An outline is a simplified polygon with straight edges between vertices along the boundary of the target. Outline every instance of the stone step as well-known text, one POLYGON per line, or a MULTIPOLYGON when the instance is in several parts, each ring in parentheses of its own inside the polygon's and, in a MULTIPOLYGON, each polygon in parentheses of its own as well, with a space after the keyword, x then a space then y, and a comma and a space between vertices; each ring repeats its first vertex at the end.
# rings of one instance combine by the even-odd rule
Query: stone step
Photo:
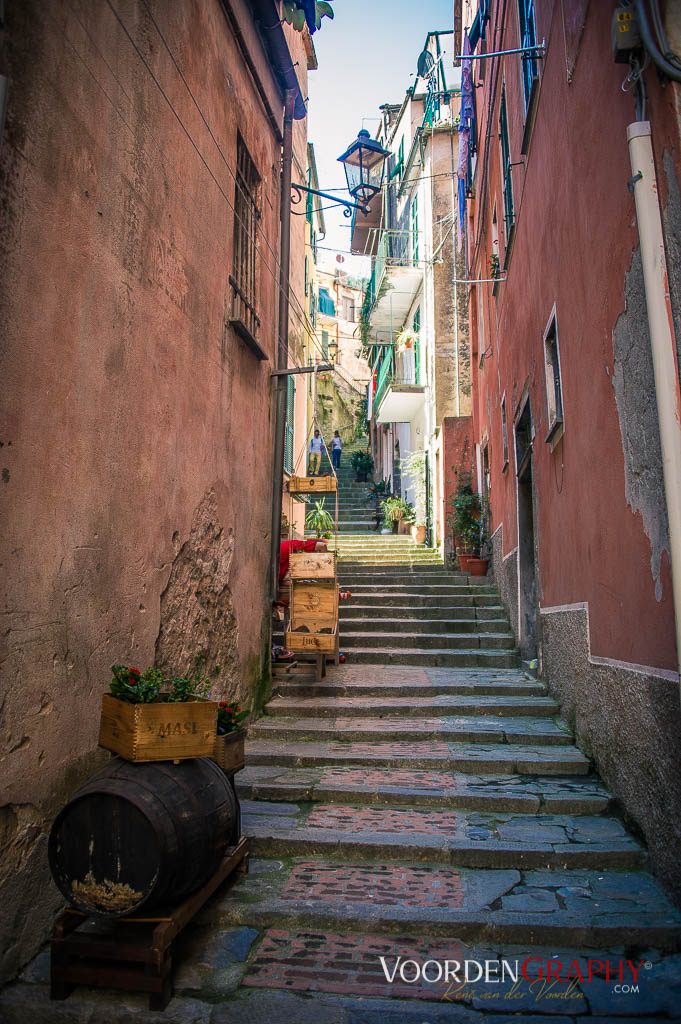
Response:
MULTIPOLYGON (((515 650, 515 638, 511 633, 449 632, 439 632, 431 633, 412 631, 408 633, 380 632, 372 628, 363 631, 351 630, 348 625, 341 630, 344 648, 362 648, 367 644, 372 647, 380 646, 389 647, 395 651, 405 648, 418 648, 424 650, 436 649, 449 651, 462 649, 471 650, 483 649, 488 650, 515 650)), ((370 627, 376 625, 371 622, 370 627)))
POLYGON ((360 622, 373 619, 388 622, 395 621, 405 623, 425 621, 430 622, 445 620, 457 623, 457 629, 464 628, 460 623, 478 623, 481 629, 485 626, 502 621, 505 627, 507 622, 505 608, 490 606, 449 606, 429 605, 407 606, 383 606, 371 604, 354 604, 354 590, 353 598, 340 604, 339 611, 341 619, 351 622, 360 622))
POLYGON ((352 582, 358 585, 367 584, 391 584, 395 585, 408 583, 411 585, 430 582, 437 583, 449 583, 471 586, 470 578, 462 574, 456 574, 449 572, 443 572, 441 565, 428 562, 421 565, 408 564, 395 569, 390 567, 368 568, 355 568, 347 562, 343 562, 338 576, 345 581, 352 582))
POLYGON ((346 739, 325 742, 291 741, 285 744, 271 738, 265 740, 246 740, 246 765, 261 764, 307 767, 322 765, 381 767, 385 768, 455 770, 469 774, 490 773, 544 775, 587 775, 590 770, 590 761, 573 745, 514 744, 498 743, 493 744, 412 740, 351 742, 346 739))
MULTIPOLYGON (((619 943, 625 933, 629 948, 653 946, 666 951, 678 950, 681 916, 652 876, 645 871, 584 868, 552 870, 528 865, 523 872, 501 864, 472 870, 466 865, 406 863, 391 855, 389 863, 373 866, 359 861, 311 860, 298 852, 292 863, 252 860, 250 874, 240 876, 226 897, 218 898, 209 912, 213 925, 246 925, 259 928, 295 927, 304 941, 304 932, 318 932, 313 943, 302 943, 301 971, 320 957, 327 970, 319 975, 326 978, 346 962, 354 939, 359 932, 363 953, 373 952, 373 972, 367 963, 357 982, 382 975, 379 955, 385 955, 391 970, 398 957, 433 963, 446 957, 442 941, 437 954, 431 945, 414 957, 414 937, 450 939, 449 957, 475 962, 476 953, 463 954, 460 943, 484 942, 497 951, 500 944, 546 943, 552 946, 545 959, 555 959, 555 945, 601 949, 619 943), (395 950, 363 937, 368 930, 375 937, 399 934, 411 936, 395 942, 395 950)), ((252 966, 266 972, 290 955, 291 940, 286 932, 286 942, 270 948, 265 939, 266 956, 255 955, 252 966)), ((422 1008, 414 1023, 431 1019, 422 1008)), ((632 960, 636 967, 643 967, 644 957, 632 960)), ((565 973, 574 956, 564 957, 565 973)), ((531 1010, 538 1011, 536 990, 531 1010)), ((300 974, 307 989, 309 973, 300 974)), ((430 998, 442 998, 442 990, 432 993, 430 998)), ((392 1016, 380 1019, 394 1021, 404 1018, 392 1016)), ((592 987, 583 985, 587 996, 592 987)), ((621 948, 615 963, 623 958, 621 948)))
POLYGON ((440 695, 430 697, 422 696, 416 705, 411 697, 397 696, 364 697, 350 696, 295 698, 291 696, 279 696, 269 702, 267 708, 267 717, 312 716, 316 718, 343 716, 403 716, 421 718, 424 714, 442 716, 451 715, 513 717, 517 716, 550 717, 558 715, 560 706, 552 698, 544 696, 488 695, 440 695))
MULTIPOLYGON (((373 682, 330 682, 326 679, 311 686, 287 681, 288 675, 277 683, 277 691, 281 696, 300 697, 308 696, 323 697, 349 697, 398 698, 406 700, 415 698, 438 697, 442 695, 459 695, 471 698, 475 695, 492 697, 497 696, 545 696, 547 692, 543 683, 529 679, 514 681, 463 681, 447 683, 414 681, 401 683, 373 682)), ((351 666, 345 665, 345 669, 349 671, 351 666)))
POLYGON ((532 813, 581 814, 607 813, 611 805, 611 796, 599 781, 592 776, 554 777, 525 777, 518 775, 468 775, 447 770, 425 770, 339 766, 288 768, 271 765, 249 765, 236 776, 237 790, 241 798, 254 800, 337 803, 359 804, 441 806, 453 809, 532 813))
POLYGON ((405 597, 407 605, 412 597, 437 595, 445 597, 468 596, 494 598, 497 605, 499 601, 499 596, 497 591, 489 585, 485 586, 471 587, 466 583, 457 581, 444 583, 427 581, 411 580, 397 583, 379 583, 373 584, 362 582, 354 584, 352 588, 353 595, 372 597, 405 597))
POLYGON ((354 587, 350 590, 352 594, 351 603, 344 606, 348 608, 364 605, 370 602, 372 607, 379 608, 388 608, 409 606, 413 608, 434 606, 441 608, 499 608, 498 595, 481 591, 470 591, 466 593, 449 594, 425 593, 407 591, 399 593, 387 594, 380 590, 376 593, 365 587, 354 587))
POLYGON ((356 717, 348 715, 335 717, 262 717, 248 729, 250 739, 292 741, 303 740, 316 741, 342 736, 344 742, 375 742, 436 740, 485 744, 517 744, 562 745, 570 740, 569 730, 563 722, 524 716, 511 717, 473 716, 431 716, 413 720, 407 717, 356 717))
POLYGON ((615 818, 592 815, 529 815, 507 812, 453 811, 439 808, 354 806, 350 805, 245 801, 241 804, 243 833, 249 838, 250 851, 258 857, 327 856, 346 861, 355 857, 380 861, 413 860, 432 863, 454 863, 459 867, 484 868, 562 868, 635 869, 646 865, 646 850, 627 831, 623 824, 615 818))
POLYGON ((394 666, 433 666, 453 668, 517 668, 520 664, 519 654, 501 650, 475 649, 453 649, 391 648, 387 647, 375 648, 353 648, 351 652, 347 652, 355 664, 387 665, 394 666))
MULTIPOLYGON (((474 618, 466 619, 457 619, 452 623, 438 619, 431 619, 428 615, 428 609, 413 609, 409 615, 404 618, 381 618, 378 614, 366 616, 362 619, 345 614, 345 610, 341 604, 340 612, 341 628, 344 636, 352 636, 356 633, 379 634, 386 635, 390 634, 427 635, 443 636, 451 634, 450 626, 455 627, 456 635, 489 634, 505 635, 513 640, 513 636, 506 623, 498 619, 485 621, 474 618), (437 632, 444 629, 447 633, 437 632)), ((514 642, 508 646, 515 646, 514 642)))

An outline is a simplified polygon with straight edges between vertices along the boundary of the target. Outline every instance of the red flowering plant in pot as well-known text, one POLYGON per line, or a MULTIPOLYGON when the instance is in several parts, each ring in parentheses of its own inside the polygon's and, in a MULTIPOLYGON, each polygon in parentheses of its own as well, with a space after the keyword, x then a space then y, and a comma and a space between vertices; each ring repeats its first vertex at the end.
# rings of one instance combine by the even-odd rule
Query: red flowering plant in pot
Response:
POLYGON ((245 731, 241 726, 242 721, 248 716, 248 710, 242 710, 240 706, 234 702, 223 701, 218 703, 217 723, 217 731, 212 759, 230 776, 244 767, 244 747, 245 731))

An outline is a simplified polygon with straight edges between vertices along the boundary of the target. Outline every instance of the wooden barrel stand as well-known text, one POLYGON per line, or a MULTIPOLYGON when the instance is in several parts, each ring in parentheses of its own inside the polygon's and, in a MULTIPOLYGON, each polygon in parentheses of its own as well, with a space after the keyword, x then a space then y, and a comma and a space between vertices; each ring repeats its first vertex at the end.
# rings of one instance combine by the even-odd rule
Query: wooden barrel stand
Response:
POLYGON ((208 758, 184 761, 175 766, 168 762, 134 765, 116 758, 94 775, 81 787, 55 820, 49 841, 49 860, 54 880, 73 906, 58 915, 51 941, 51 999, 65 1000, 77 984, 149 993, 150 1010, 164 1010, 172 995, 172 968, 174 941, 228 876, 248 871, 248 841, 241 836, 240 807, 234 783, 234 770, 224 770, 208 758))
POLYGON ((55 924, 51 944, 51 1000, 65 1000, 77 985, 85 985, 149 993, 149 1010, 164 1010, 172 996, 172 968, 173 946, 176 938, 220 885, 231 875, 246 873, 248 869, 248 847, 246 838, 242 838, 235 847, 228 849, 217 871, 202 887, 176 906, 144 916, 123 918, 115 921, 96 921, 77 910, 67 909, 60 914, 55 924), (78 931, 87 922, 91 924, 86 930, 78 931))

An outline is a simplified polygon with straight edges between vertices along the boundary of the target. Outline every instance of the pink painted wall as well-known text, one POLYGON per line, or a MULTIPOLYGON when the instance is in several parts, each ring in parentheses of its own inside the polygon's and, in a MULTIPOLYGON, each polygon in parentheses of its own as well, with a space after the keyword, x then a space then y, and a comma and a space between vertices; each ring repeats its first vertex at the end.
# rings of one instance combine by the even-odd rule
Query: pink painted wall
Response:
MULTIPOLYGON (((610 51, 610 6, 579 4, 567 20, 567 52, 560 3, 542 0, 536 4, 538 36, 550 44, 542 72, 539 106, 526 164, 512 167, 517 231, 504 285, 483 285, 484 338, 479 337, 478 293, 471 294, 473 347, 475 436, 491 435, 493 531, 502 522, 504 555, 517 545, 513 416, 524 388, 528 386, 535 429, 534 465, 540 601, 543 607, 589 602, 592 654, 671 670, 676 664, 668 555, 663 551, 656 579, 655 555, 645 511, 633 510, 626 486, 622 431, 627 432, 613 382, 616 371, 613 335, 635 292, 626 293, 626 280, 638 242, 633 198, 626 186, 631 173, 626 138, 627 125, 636 119, 632 97, 619 88, 627 68, 613 63, 610 51), (553 453, 544 439, 548 430, 542 336, 556 303, 566 431, 553 453), (505 392, 511 462, 502 472, 500 400, 505 392), (582 36, 569 19, 578 23, 589 6, 582 36), (490 353, 481 370, 478 365, 483 343, 490 353), (566 73, 566 51, 573 61, 571 82, 566 73)), ((503 215, 498 126, 501 73, 498 77, 486 182, 479 177, 471 210, 472 277, 488 277, 493 202, 496 198, 499 220, 503 215)), ((672 86, 662 91, 653 74, 647 76, 660 174, 662 151, 670 151, 679 170, 679 128, 672 86)), ((512 161, 523 161, 520 152, 524 116, 519 59, 508 56, 503 62, 512 161)), ((503 36, 494 36, 494 49, 519 46, 516 12, 508 13, 503 36)), ((490 67, 477 99, 483 140, 489 131, 484 115, 494 76, 490 67)), ((651 393, 637 395, 642 408, 655 400, 651 393)), ((636 340, 649 345, 647 333, 636 340)))
MULTIPOLYGON (((266 596, 269 550, 271 469, 270 371, 276 351, 280 149, 219 0, 172 4, 151 0, 152 17, 138 0, 118 4, 120 23, 106 4, 77 3, 8 4, 0 45, 0 71, 10 78, 10 96, 0 164, 0 296, 3 328, 0 498, 3 516, 1 653, 4 703, 1 731, 6 804, 1 812, 9 853, 0 891, 11 941, 4 935, 2 977, 8 977, 37 944, 58 898, 48 879, 44 834, 60 804, 97 761, 99 706, 114 661, 145 667, 159 653, 179 671, 201 647, 224 666, 219 691, 249 703, 268 666, 266 596), (225 322, 230 310, 237 127, 261 175, 258 281, 260 343, 271 360, 260 362, 225 322)), ((243 25, 270 102, 282 104, 280 94, 249 20, 243 25)))

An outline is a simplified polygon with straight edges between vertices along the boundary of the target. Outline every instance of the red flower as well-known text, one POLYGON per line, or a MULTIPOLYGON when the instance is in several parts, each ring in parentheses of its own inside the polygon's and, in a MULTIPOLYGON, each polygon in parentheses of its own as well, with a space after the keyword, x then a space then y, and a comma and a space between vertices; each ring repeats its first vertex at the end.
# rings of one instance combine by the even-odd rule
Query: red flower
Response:
POLYGON ((226 702, 219 702, 219 707, 222 708, 226 708, 227 706, 226 702))
POLYGON ((140 670, 136 668, 129 668, 128 670, 129 674, 134 675, 140 676, 141 674, 140 670))

